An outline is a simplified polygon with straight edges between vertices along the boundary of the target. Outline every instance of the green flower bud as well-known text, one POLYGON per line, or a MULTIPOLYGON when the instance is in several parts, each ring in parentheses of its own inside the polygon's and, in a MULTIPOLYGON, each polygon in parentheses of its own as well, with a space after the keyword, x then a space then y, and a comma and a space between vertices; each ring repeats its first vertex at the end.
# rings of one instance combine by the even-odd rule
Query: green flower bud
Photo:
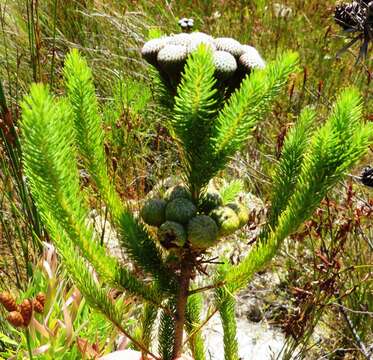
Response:
POLYGON ((146 202, 142 208, 140 214, 144 222, 149 225, 156 226, 160 226, 165 220, 165 211, 167 203, 164 200, 160 199, 151 199, 147 201, 146 202))
POLYGON ((220 236, 224 236, 229 235, 236 231, 240 227, 240 223, 239 219, 234 210, 227 206, 222 206, 215 209, 210 213, 210 217, 215 221, 218 226, 220 236))
POLYGON ((181 224, 171 221, 166 221, 159 227, 158 232, 158 237, 161 244, 164 248, 168 249, 176 247, 183 247, 186 242, 187 238, 186 232, 184 228, 181 224))
POLYGON ((194 217, 189 221, 187 229, 188 235, 188 240, 192 247, 198 249, 204 250, 216 244, 218 240, 218 228, 216 224, 212 218, 208 216, 204 215, 198 215, 194 217))
POLYGON ((249 213, 247 209, 243 204, 235 202, 227 204, 228 208, 229 206, 235 212, 238 217, 239 221, 239 226, 242 227, 247 224, 247 223, 249 219, 249 213))
POLYGON ((192 199, 191 193, 190 192, 186 187, 181 185, 177 185, 168 189, 165 194, 164 199, 165 200, 168 202, 169 202, 177 198, 184 198, 190 200, 192 199))
POLYGON ((168 203, 166 207, 166 220, 170 221, 174 221, 183 224, 187 224, 190 219, 195 216, 197 211, 196 207, 190 200, 183 198, 176 198, 168 203))

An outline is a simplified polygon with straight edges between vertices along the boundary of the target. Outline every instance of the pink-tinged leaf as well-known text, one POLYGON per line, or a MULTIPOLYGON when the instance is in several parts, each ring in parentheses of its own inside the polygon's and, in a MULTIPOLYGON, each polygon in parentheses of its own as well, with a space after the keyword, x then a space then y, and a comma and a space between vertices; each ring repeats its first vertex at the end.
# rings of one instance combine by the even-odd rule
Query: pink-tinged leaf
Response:
POLYGON ((48 344, 43 345, 33 350, 32 353, 34 355, 39 355, 44 353, 48 351, 48 350, 51 346, 52 345, 48 343, 48 344))
POLYGON ((67 346, 70 346, 71 342, 72 342, 74 333, 72 321, 69 311, 65 303, 62 309, 63 311, 65 326, 66 336, 67 342, 67 346))
POLYGON ((79 351, 84 359, 86 358, 91 359, 98 359, 98 358, 100 354, 89 344, 87 340, 77 337, 77 346, 79 351))
POLYGON ((43 325, 37 320, 33 317, 31 321, 31 326, 37 331, 44 337, 48 339, 50 339, 49 338, 51 334, 49 330, 48 332, 49 328, 48 330, 45 325, 43 325))
POLYGON ((125 350, 127 347, 129 343, 129 339, 124 335, 122 335, 119 337, 118 344, 118 350, 125 350))

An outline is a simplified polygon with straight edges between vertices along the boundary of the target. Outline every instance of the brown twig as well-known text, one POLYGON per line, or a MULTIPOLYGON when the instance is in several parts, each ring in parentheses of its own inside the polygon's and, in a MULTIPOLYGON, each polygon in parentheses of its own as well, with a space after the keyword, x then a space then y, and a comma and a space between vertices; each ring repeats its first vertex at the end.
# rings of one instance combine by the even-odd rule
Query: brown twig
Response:
POLYGON ((201 292, 216 288, 221 287, 225 285, 225 282, 221 281, 220 282, 203 287, 192 290, 188 292, 188 296, 201 292))

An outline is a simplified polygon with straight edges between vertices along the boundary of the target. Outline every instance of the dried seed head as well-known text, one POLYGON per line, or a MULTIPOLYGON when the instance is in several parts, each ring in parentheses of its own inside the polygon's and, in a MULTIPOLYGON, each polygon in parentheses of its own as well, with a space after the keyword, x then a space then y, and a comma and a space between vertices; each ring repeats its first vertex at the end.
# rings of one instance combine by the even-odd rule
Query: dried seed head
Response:
POLYGON ((9 313, 6 318, 8 322, 14 326, 15 327, 19 327, 23 326, 24 322, 24 320, 20 312, 16 311, 13 311, 9 313))
POLYGON ((169 37, 168 44, 169 45, 179 45, 188 46, 192 40, 189 33, 180 33, 169 37))
POLYGON ((158 52, 157 58, 158 64, 163 68, 169 70, 179 71, 186 59, 187 55, 187 51, 185 46, 179 45, 167 45, 158 52))
POLYGON ((213 37, 205 33, 201 32, 193 32, 190 34, 191 40, 202 40, 208 42, 212 42, 214 41, 213 37))
POLYGON ((46 295, 42 292, 39 292, 36 296, 36 300, 42 304, 44 307, 46 299, 46 295))
POLYGON ((214 40, 217 50, 229 52, 231 54, 235 57, 239 57, 243 54, 244 50, 242 46, 237 40, 230 38, 217 38, 214 40))
POLYGON ((243 47, 244 49, 244 53, 240 56, 239 61, 239 65, 243 67, 245 71, 249 72, 252 68, 257 68, 261 69, 265 67, 265 62, 262 58, 257 50, 253 47, 248 45, 244 45, 243 47))
POLYGON ((33 308, 37 313, 42 314, 44 310, 44 305, 41 303, 36 299, 34 299, 32 303, 33 304, 33 308))
POLYGON ((169 38, 170 37, 163 37, 159 38, 153 39, 145 43, 141 51, 142 56, 143 56, 146 61, 153 65, 156 65, 156 61, 158 52, 168 44, 169 38))
POLYGON ((33 309, 33 305, 31 300, 30 299, 26 299, 21 303, 20 308, 20 312, 22 316, 23 320, 23 325, 27 327, 30 323, 32 317, 33 309))
POLYGON ((211 49, 212 51, 216 51, 216 47, 214 43, 214 42, 206 40, 207 39, 193 39, 190 43, 188 47, 188 53, 190 53, 196 51, 199 46, 199 45, 203 44, 207 47, 211 49))
POLYGON ((357 1, 353 1, 352 3, 342 3, 337 5, 335 9, 334 18, 337 24, 341 26, 344 29, 353 28, 358 26, 364 16, 363 9, 357 1))
POLYGON ((208 47, 213 51, 217 50, 216 49, 216 45, 215 45, 213 37, 201 32, 195 32, 191 34, 190 35, 190 42, 188 48, 188 53, 190 53, 196 50, 200 44, 204 44, 208 47))
POLYGON ((8 292, 4 292, 0 293, 0 303, 4 306, 6 310, 10 312, 12 311, 16 311, 18 308, 15 300, 12 295, 8 292))
POLYGON ((229 52, 223 51, 217 51, 213 53, 213 60, 215 67, 217 75, 223 78, 228 78, 232 75, 233 75, 237 68, 237 63, 234 57, 229 52))

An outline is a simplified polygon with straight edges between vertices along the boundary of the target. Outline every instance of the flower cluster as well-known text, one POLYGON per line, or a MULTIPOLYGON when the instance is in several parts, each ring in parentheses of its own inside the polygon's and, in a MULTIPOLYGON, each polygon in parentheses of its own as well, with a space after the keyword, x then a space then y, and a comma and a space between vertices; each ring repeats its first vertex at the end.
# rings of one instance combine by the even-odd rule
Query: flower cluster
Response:
POLYGON ((201 32, 183 33, 153 39, 145 43, 141 52, 145 60, 155 67, 171 83, 177 85, 188 56, 202 44, 211 50, 216 71, 216 77, 222 81, 233 80, 237 85, 248 74, 255 68, 264 68, 265 62, 255 48, 251 46, 242 44, 231 38, 215 38, 205 33, 201 32))

